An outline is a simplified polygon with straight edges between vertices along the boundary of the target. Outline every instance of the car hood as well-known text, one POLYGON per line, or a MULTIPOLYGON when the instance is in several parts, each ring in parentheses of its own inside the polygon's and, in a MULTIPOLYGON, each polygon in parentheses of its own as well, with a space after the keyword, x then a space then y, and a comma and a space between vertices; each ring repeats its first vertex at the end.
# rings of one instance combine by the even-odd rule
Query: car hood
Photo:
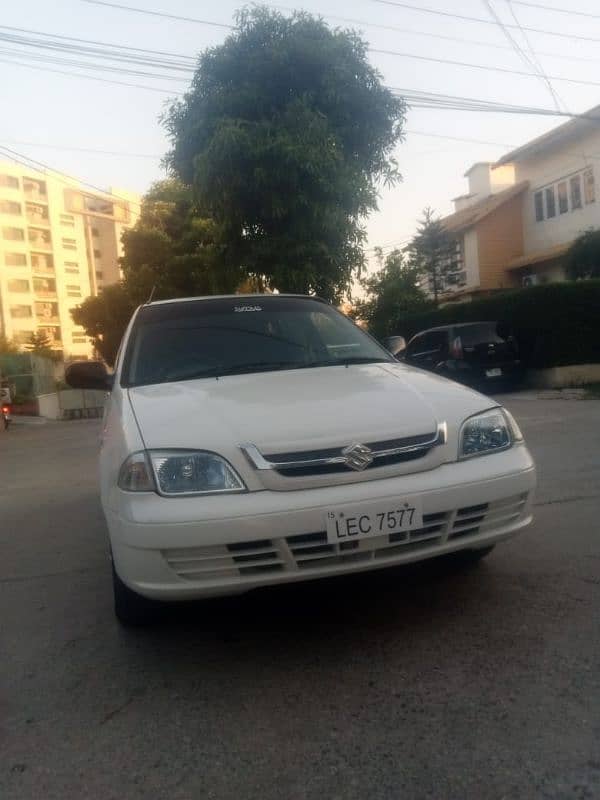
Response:
POLYGON ((196 448, 225 453, 243 443, 254 443, 264 454, 338 446, 355 442, 369 442, 435 432, 437 423, 447 421, 451 436, 465 418, 495 404, 488 398, 453 382, 402 364, 374 364, 325 367, 207 378, 131 388, 128 393, 146 448, 196 448))

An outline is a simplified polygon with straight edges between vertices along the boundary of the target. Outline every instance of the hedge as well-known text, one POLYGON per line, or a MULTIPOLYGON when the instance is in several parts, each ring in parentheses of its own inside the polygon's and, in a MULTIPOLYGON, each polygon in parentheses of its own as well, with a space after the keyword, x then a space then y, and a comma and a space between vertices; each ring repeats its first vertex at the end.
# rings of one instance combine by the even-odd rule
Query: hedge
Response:
POLYGON ((600 280, 557 283, 506 292, 470 302, 456 303, 437 309, 406 317, 397 324, 398 329, 389 332, 409 338, 420 331, 440 325, 474 321, 496 320, 508 324, 518 341, 523 362, 529 367, 538 368, 588 363, 600 363, 600 280))

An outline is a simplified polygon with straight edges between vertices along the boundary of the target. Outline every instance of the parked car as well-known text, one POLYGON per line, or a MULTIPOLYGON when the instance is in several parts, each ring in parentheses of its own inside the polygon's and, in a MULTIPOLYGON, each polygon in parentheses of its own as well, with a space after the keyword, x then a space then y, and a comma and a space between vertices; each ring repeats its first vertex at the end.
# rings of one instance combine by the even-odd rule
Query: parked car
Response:
POLYGON ((109 530, 116 615, 125 624, 142 623, 152 617, 157 602, 241 593, 257 587, 380 568, 463 550, 476 560, 531 522, 535 468, 518 426, 510 413, 487 396, 398 362, 384 348, 326 302, 304 296, 256 295, 169 300, 143 305, 133 314, 111 376, 97 361, 71 364, 66 379, 75 388, 105 388, 110 393, 105 412, 100 459, 101 499, 109 530))
MULTIPOLYGON (((411 339, 405 349, 391 350, 395 355, 405 362, 458 381, 492 390, 494 386, 512 384, 522 379, 523 369, 516 340, 506 325, 493 321, 484 321, 443 326, 429 329, 419 333, 411 339)), ((402 337, 389 337, 395 340, 402 337)))

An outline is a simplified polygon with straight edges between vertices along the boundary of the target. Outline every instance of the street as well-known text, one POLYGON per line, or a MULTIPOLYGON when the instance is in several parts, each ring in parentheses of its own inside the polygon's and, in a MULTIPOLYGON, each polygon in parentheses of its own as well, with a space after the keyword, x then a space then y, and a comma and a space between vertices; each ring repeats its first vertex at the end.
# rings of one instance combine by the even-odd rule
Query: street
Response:
POLYGON ((262 591, 232 599, 172 607, 160 626, 126 631, 114 620, 104 524, 97 495, 96 454, 100 425, 97 420, 14 426, 0 435, 0 796, 5 800, 124 800, 130 798, 300 799, 381 800, 385 798, 469 800, 539 798, 586 800, 600 795, 600 399, 549 399, 512 395, 503 399, 521 424, 540 471, 534 525, 474 568, 437 563, 262 591))

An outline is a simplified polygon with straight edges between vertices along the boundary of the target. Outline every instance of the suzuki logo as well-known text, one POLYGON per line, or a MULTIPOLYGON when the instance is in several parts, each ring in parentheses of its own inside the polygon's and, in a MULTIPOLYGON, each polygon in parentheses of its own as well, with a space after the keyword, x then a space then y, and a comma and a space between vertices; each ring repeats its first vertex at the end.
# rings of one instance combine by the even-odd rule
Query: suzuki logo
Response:
POLYGON ((372 451, 368 446, 359 443, 355 443, 343 449, 342 454, 345 458, 345 462, 347 466, 357 471, 362 471, 372 464, 374 459, 372 451))

